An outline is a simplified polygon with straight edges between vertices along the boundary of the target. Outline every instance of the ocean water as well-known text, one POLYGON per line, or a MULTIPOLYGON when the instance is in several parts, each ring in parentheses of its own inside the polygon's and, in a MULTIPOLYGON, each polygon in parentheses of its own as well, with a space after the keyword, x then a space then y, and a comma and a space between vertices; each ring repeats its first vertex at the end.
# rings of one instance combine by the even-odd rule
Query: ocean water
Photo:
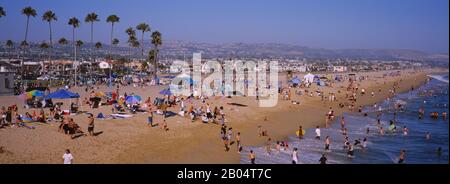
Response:
POLYGON ((353 144, 354 140, 367 138, 367 147, 365 148, 354 146, 354 157, 351 158, 347 156, 347 150, 343 148, 345 136, 341 133, 339 120, 338 116, 329 129, 321 128, 321 140, 315 139, 315 128, 307 129, 304 138, 300 140, 294 136, 289 137, 289 150, 277 152, 276 150, 272 150, 271 155, 267 154, 264 147, 244 147, 244 151, 241 154, 241 163, 246 164, 250 163, 248 157, 248 150, 252 149, 256 155, 256 164, 290 164, 292 161, 292 147, 298 148, 298 155, 299 163, 310 164, 318 164, 322 154, 326 154, 328 164, 392 164, 397 163, 400 150, 406 150, 406 158, 404 163, 409 164, 449 164, 449 119, 443 120, 441 114, 445 112, 449 113, 449 92, 448 73, 444 74, 431 76, 430 82, 413 91, 401 94, 390 100, 386 100, 379 104, 383 110, 381 118, 381 123, 385 131, 385 135, 379 135, 379 129, 376 124, 376 112, 379 108, 366 107, 362 110, 368 113, 368 116, 363 116, 358 113, 348 113, 344 114, 346 122, 345 126, 348 130, 349 141, 353 144), (392 133, 388 132, 389 122, 394 117, 393 108, 396 103, 403 103, 403 109, 397 113, 396 120, 397 131, 392 133), (329 152, 324 152, 325 136, 329 136, 331 143, 329 152), (425 110, 425 117, 421 120, 418 119, 418 111, 422 104, 425 110), (429 112, 439 112, 439 119, 435 120, 429 117, 429 112), (404 125, 409 129, 408 135, 404 136, 402 131, 404 125), (426 132, 430 132, 431 137, 428 141, 426 137, 426 132), (441 154, 436 153, 439 146, 442 149, 441 154), (366 134, 366 128, 369 128, 369 134, 366 134), (429 95, 421 95, 426 91, 429 95))

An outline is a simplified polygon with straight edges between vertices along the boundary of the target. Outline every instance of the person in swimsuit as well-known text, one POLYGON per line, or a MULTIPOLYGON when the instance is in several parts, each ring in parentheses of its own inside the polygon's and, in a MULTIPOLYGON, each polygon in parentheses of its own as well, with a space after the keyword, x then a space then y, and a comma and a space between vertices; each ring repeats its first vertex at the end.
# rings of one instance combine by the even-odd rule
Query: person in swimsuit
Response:
POLYGON ((251 162, 251 164, 255 164, 256 155, 254 154, 253 150, 250 150, 250 152, 248 156, 251 162))
POLYGON ((329 149, 330 145, 330 141, 329 136, 326 136, 325 141, 325 151, 331 150, 330 149, 330 147, 329 149))
POLYGON ((322 154, 321 158, 319 160, 320 164, 326 164, 327 158, 326 159, 325 154, 322 154))
POLYGON ((406 150, 401 150, 398 162, 398 164, 400 164, 404 163, 405 158, 406 154, 406 150))
POLYGON ((89 123, 88 124, 88 132, 90 136, 93 136, 94 134, 94 119, 92 114, 90 114, 88 118, 89 123))

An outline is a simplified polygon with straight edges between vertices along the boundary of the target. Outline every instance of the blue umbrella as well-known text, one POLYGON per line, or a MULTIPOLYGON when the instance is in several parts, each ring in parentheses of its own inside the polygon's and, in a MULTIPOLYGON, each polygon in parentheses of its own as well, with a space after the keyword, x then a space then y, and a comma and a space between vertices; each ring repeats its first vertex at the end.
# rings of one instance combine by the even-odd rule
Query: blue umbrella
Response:
POLYGON ((129 104, 139 103, 140 102, 140 98, 139 100, 136 96, 127 96, 125 100, 126 103, 129 104))
POLYGON ((160 94, 165 95, 172 95, 172 92, 168 89, 163 89, 165 90, 161 90, 160 93, 160 94))

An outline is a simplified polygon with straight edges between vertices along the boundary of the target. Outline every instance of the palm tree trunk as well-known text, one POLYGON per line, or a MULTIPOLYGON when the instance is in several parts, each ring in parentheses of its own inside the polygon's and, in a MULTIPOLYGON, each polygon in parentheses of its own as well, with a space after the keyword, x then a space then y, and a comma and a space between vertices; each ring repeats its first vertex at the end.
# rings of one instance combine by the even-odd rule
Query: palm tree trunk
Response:
POLYGON ((158 77, 157 76, 157 70, 158 72, 157 65, 158 51, 158 47, 159 46, 155 45, 155 51, 154 66, 154 78, 158 77))
POLYGON ((142 35, 141 42, 142 56, 144 56, 144 33, 145 33, 143 30, 142 35))
MULTIPOLYGON (((50 47, 49 56, 50 66, 49 65, 48 69, 49 71, 51 66, 52 68, 53 66, 52 56, 53 52, 52 37, 52 30, 51 23, 49 20, 49 24, 50 38, 50 47)), ((52 78, 50 74, 49 77, 50 75, 50 88, 51 86, 51 81, 52 83, 51 78, 52 78)), ((48 70, 47 72, 48 75, 48 70)))
MULTIPOLYGON (((89 66, 90 68, 90 79, 92 83, 92 67, 93 59, 93 55, 92 53, 94 49, 92 48, 91 52, 90 50, 91 54, 91 62, 89 66)), ((93 22, 91 22, 91 43, 93 46, 91 47, 95 47, 95 45, 93 43, 93 22)))
POLYGON ((29 16, 27 16, 27 21, 26 28, 26 32, 24 40, 26 43, 27 39, 28 32, 29 22, 29 16))
POLYGON ((76 57, 77 51, 76 47, 75 34, 75 26, 73 29, 73 38, 74 54, 74 60, 73 64, 74 72, 74 78, 75 76, 74 80, 75 86, 77 86, 76 71, 77 70, 76 63, 76 57))
POLYGON ((110 59, 112 59, 112 45, 113 37, 114 23, 112 23, 111 33, 110 38, 110 59))

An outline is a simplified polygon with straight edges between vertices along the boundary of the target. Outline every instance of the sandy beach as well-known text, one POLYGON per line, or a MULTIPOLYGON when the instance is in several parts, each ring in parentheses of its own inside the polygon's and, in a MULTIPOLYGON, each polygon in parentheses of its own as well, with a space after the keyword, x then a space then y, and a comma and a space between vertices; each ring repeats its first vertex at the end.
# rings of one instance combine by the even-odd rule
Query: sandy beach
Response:
MULTIPOLYGON (((74 163, 231 163, 239 163, 240 158, 235 145, 230 145, 231 149, 226 153, 220 134, 220 124, 209 123, 205 124, 198 120, 193 122, 187 117, 175 116, 167 118, 169 131, 162 130, 160 126, 152 127, 147 126, 147 113, 136 113, 133 118, 117 119, 95 120, 95 131, 100 134, 92 137, 84 136, 74 139, 58 131, 59 122, 50 122, 46 124, 34 123, 35 129, 30 129, 22 127, 8 127, 0 129, 0 147, 4 148, 0 156, 0 163, 46 163, 57 164, 62 163, 62 155, 65 149, 70 149, 74 157, 74 163)), ((271 108, 258 107, 255 97, 211 97, 205 101, 213 107, 223 105, 227 126, 233 128, 233 135, 241 132, 241 141, 244 146, 262 145, 268 137, 258 137, 258 125, 268 131, 269 137, 273 140, 285 140, 287 136, 293 135, 300 124, 304 128, 319 126, 325 127, 325 115, 331 106, 334 110, 336 115, 349 111, 347 107, 339 108, 338 103, 346 101, 346 87, 349 81, 333 82, 333 87, 320 87, 313 85, 307 90, 314 91, 319 89, 326 94, 331 92, 336 94, 336 102, 322 101, 319 96, 295 95, 295 88, 290 89, 293 95, 290 100, 283 100, 280 95, 278 104, 271 108), (248 105, 244 107, 227 104, 232 102, 248 105), (292 100, 301 101, 301 105, 291 104, 292 100)), ((367 76, 365 80, 358 82, 358 87, 367 91, 363 97, 359 94, 355 107, 369 105, 386 99, 394 83, 399 83, 397 93, 405 92, 424 83, 428 79, 427 75, 438 70, 415 71, 411 70, 403 70, 400 76, 383 77, 388 71, 357 73, 357 76, 367 76), (369 94, 375 92, 374 98, 369 94)), ((168 86, 148 86, 144 88, 127 86, 119 88, 121 93, 125 92, 139 95, 144 99, 162 97, 158 92, 168 86)), ((24 109, 22 101, 16 96, 0 96, 0 106, 18 105, 20 114, 40 109, 24 109)), ((88 114, 79 114, 71 116, 83 131, 87 132, 88 120, 88 114)), ((98 113, 111 114, 111 106, 102 106, 94 110, 84 104, 82 110, 91 112, 95 117, 98 113)), ((90 94, 85 92, 83 87, 75 87, 70 90, 79 93, 82 99, 90 94)), ((97 91, 107 92, 116 89, 105 86, 98 86, 97 91)), ((64 102, 63 109, 69 109, 70 100, 55 100, 53 102, 64 102)), ((154 119, 156 123, 162 123, 162 116, 155 114, 154 119)), ((176 113, 180 110, 178 105, 167 109, 176 113)), ((286 82, 286 74, 279 74, 279 80, 286 82)), ((193 104, 201 103, 196 101, 189 101, 187 105, 193 104)), ((303 73, 293 75, 303 76, 303 73)), ((47 114, 49 109, 44 109, 47 114)))

